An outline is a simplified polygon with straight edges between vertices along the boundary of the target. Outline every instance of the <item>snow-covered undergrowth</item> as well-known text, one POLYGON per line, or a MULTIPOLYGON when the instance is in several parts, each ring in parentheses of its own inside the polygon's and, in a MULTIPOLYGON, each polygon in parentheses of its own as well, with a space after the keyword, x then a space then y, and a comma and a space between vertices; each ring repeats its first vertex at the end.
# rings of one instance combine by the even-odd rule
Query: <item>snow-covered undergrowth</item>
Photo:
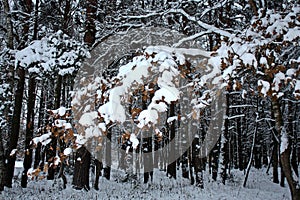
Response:
MULTIPOLYGON (((94 199, 154 199, 170 199, 174 200, 181 199, 222 200, 270 200, 285 200, 290 199, 289 192, 287 187, 283 188, 276 184, 272 183, 271 179, 272 179, 271 175, 266 175, 265 170, 258 170, 252 169, 247 183, 247 187, 243 189, 242 185, 244 177, 243 172, 233 170, 231 179, 224 185, 219 182, 212 182, 209 178, 208 174, 205 175, 204 186, 204 190, 190 185, 190 181, 181 177, 177 180, 170 179, 165 176, 165 172, 156 170, 154 173, 154 179, 152 183, 146 184, 142 184, 142 176, 139 177, 135 183, 117 181, 120 179, 115 175, 118 173, 113 173, 112 180, 107 180, 101 176, 100 181, 100 190, 98 191, 92 189, 88 192, 83 190, 82 191, 74 190, 69 183, 66 189, 62 189, 62 184, 60 179, 53 181, 42 180, 36 181, 30 181, 26 189, 21 188, 19 182, 15 181, 13 188, 10 189, 6 188, 4 192, 0 195, 0 200, 24 200, 46 200, 50 199, 79 200, 83 199, 87 200, 94 199)), ((72 181, 71 177, 68 177, 68 182, 72 181)))

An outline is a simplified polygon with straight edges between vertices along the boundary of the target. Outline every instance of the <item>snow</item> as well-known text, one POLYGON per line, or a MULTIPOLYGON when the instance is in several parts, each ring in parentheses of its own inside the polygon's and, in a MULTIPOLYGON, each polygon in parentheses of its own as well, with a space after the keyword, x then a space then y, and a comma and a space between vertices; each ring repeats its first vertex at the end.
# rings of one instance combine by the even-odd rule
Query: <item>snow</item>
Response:
POLYGON ((284 153, 287 148, 288 148, 288 143, 289 145, 288 137, 285 129, 283 126, 281 133, 282 131, 281 135, 280 144, 280 154, 284 153))
POLYGON ((190 184, 190 181, 179 176, 176 180, 167 178, 165 172, 155 169, 153 182, 149 184, 143 184, 142 174, 138 175, 136 183, 128 182, 120 183, 120 177, 115 173, 122 173, 116 169, 112 169, 112 179, 107 181, 104 177, 100 177, 99 183, 100 189, 99 191, 92 189, 89 191, 73 189, 70 183, 72 182, 72 176, 67 176, 68 185, 66 189, 62 189, 62 182, 60 178, 53 181, 44 179, 43 180, 33 179, 29 179, 28 188, 22 188, 19 181, 14 182, 13 188, 6 188, 0 195, 0 199, 26 199, 30 200, 43 199, 61 199, 66 200, 79 199, 109 199, 113 200, 118 199, 124 200, 129 199, 135 200, 144 199, 161 199, 168 200, 183 199, 187 200, 200 199, 207 200, 211 199, 216 200, 218 199, 223 200, 227 199, 234 200, 262 200, 260 199, 269 200, 277 199, 284 200, 289 200, 290 196, 288 187, 281 187, 277 184, 272 183, 272 175, 266 175, 266 169, 256 170, 258 169, 251 169, 249 179, 245 188, 241 186, 244 178, 244 173, 236 170, 231 170, 231 179, 224 185, 219 181, 213 181, 209 176, 208 169, 204 173, 204 190, 190 184))
POLYGON ((295 75, 296 71, 296 69, 289 69, 286 71, 286 75, 289 77, 293 77, 295 75))
POLYGON ((288 31, 284 36, 284 40, 287 41, 291 41, 295 40, 295 39, 300 37, 300 28, 298 27, 296 27, 292 29, 288 29, 288 31))
POLYGON ((56 71, 63 76, 67 74, 73 74, 76 70, 76 68, 80 67, 81 63, 80 61, 85 57, 89 57, 89 54, 82 44, 76 41, 71 39, 61 31, 59 31, 51 35, 45 37, 40 40, 33 41, 30 45, 23 49, 16 52, 15 59, 15 67, 22 67, 27 68, 30 73, 36 73, 56 71), (62 48, 63 46, 68 48, 62 48))
POLYGON ((102 131, 106 131, 106 124, 104 123, 99 123, 98 126, 102 131))
POLYGON ((94 125, 94 124, 93 120, 97 118, 98 117, 98 113, 95 111, 92 112, 84 113, 81 117, 79 121, 80 124, 84 126, 87 126, 94 125))
MULTIPOLYGON (((212 52, 207 51, 200 49, 188 48, 190 49, 182 48, 177 48, 166 46, 150 46, 145 49, 145 53, 147 53, 150 55, 154 52, 159 52, 164 51, 170 54, 174 54, 173 53, 176 55, 177 54, 187 56, 198 56, 206 58, 208 58, 211 56, 212 52)), ((185 62, 182 58, 182 57, 183 56, 179 57, 181 62, 180 64, 182 64, 185 62)), ((161 56, 160 58, 162 58, 161 56)))
POLYGON ((296 80, 294 91, 294 95, 298 98, 300 98, 300 80, 296 80))
POLYGON ((64 123, 65 130, 66 129, 72 129, 72 127, 71 123, 64 123))
POLYGON ((295 91, 296 91, 300 92, 300 80, 296 80, 295 89, 294 87, 295 91))
POLYGON ((173 117, 169 117, 167 120, 167 123, 170 123, 178 119, 178 117, 176 116, 171 116, 173 117))
POLYGON ((139 128, 143 128, 145 126, 151 126, 151 124, 156 124, 157 122, 158 116, 158 112, 156 110, 152 110, 148 109, 147 110, 143 110, 139 115, 138 119, 139 123, 137 126, 139 128))
POLYGON ((72 148, 66 148, 63 152, 63 154, 67 156, 71 154, 72 152, 72 148))
POLYGON ((61 160, 59 156, 55 156, 54 159, 54 165, 57 165, 55 166, 60 165, 58 164, 62 161, 61 160))
POLYGON ((132 141, 132 145, 133 149, 136 149, 139 144, 139 141, 134 133, 131 133, 130 138, 131 143, 132 141))
POLYGON ((34 144, 38 144, 40 142, 43 144, 41 145, 46 145, 51 141, 50 137, 52 133, 51 132, 47 132, 49 133, 46 133, 38 137, 33 138, 33 140, 32 140, 34 144))
POLYGON ((60 116, 64 116, 66 114, 66 110, 68 110, 64 107, 60 107, 58 110, 59 117, 60 116))
POLYGON ((13 149, 10 153, 10 156, 14 156, 17 152, 17 149, 13 149))
POLYGON ((62 127, 67 123, 66 120, 57 119, 54 121, 54 125, 57 127, 62 127))
POLYGON ((262 87, 260 92, 265 96, 263 97, 266 97, 268 92, 270 88, 270 83, 266 81, 260 80, 258 82, 258 86, 261 86, 262 87))
POLYGON ((164 87, 155 92, 155 94, 152 100, 153 101, 163 100, 169 104, 173 101, 174 101, 178 100, 180 95, 180 91, 177 89, 173 87, 170 87, 165 85, 164 87))
POLYGON ((117 79, 118 84, 108 91, 109 95, 109 101, 102 105, 98 110, 102 118, 103 117, 106 124, 113 122, 120 122, 122 123, 126 121, 126 116, 124 103, 124 99, 128 94, 129 96, 132 89, 153 81, 157 80, 157 84, 159 88, 155 93, 148 108, 140 113, 138 117, 139 122, 138 127, 141 128, 144 126, 157 123, 158 116, 158 112, 164 112, 168 109, 165 103, 169 104, 174 101, 178 100, 181 92, 177 87, 176 77, 180 74, 177 68, 178 62, 184 65, 185 61, 184 55, 178 52, 188 52, 192 49, 180 49, 162 46, 151 46, 146 49, 143 55, 136 56, 127 64, 120 67, 117 79), (153 54, 153 57, 148 55, 153 54))
POLYGON ((260 60, 259 64, 260 63, 262 65, 266 65, 267 66, 268 65, 267 58, 265 57, 261 57, 260 60))
POLYGON ((243 63, 247 65, 247 64, 251 66, 254 66, 254 68, 257 68, 257 61, 255 57, 252 53, 245 53, 240 57, 243 62, 243 63))
POLYGON ((157 103, 159 104, 155 103, 152 102, 148 107, 150 108, 148 109, 154 109, 158 111, 159 112, 166 112, 168 108, 169 107, 165 104, 167 103, 161 102, 157 103))
POLYGON ((280 85, 281 81, 285 80, 285 74, 281 72, 277 72, 279 73, 275 74, 273 81, 273 85, 272 90, 278 92, 280 88, 280 85))

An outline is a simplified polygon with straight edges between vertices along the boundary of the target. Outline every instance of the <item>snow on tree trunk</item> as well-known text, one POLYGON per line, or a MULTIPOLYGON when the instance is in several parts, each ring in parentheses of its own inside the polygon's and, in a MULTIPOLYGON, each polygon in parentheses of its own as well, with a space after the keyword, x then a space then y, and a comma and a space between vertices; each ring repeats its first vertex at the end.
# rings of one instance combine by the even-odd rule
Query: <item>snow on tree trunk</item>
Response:
MULTIPOLYGON (((175 152, 176 150, 175 143, 171 141, 174 140, 176 135, 175 124, 175 120, 173 120, 170 125, 169 128, 169 145, 168 160, 167 173, 169 177, 176 179, 176 160, 175 156, 176 154, 175 152)), ((169 116, 171 116, 171 117, 175 115, 175 103, 173 102, 171 102, 170 107, 169 116)))
POLYGON ((27 186, 27 180, 28 178, 27 173, 30 168, 31 168, 32 162, 32 155, 31 140, 33 139, 34 125, 34 120, 35 113, 34 115, 35 103, 36 96, 35 92, 36 88, 36 83, 35 76, 33 73, 30 77, 28 85, 29 85, 28 91, 27 110, 27 120, 26 124, 27 124, 26 128, 25 151, 25 156, 23 164, 24 168, 24 170, 22 174, 21 186, 24 188, 28 187, 27 186))
POLYGON ((4 178, 6 169, 5 168, 5 157, 3 143, 2 132, 3 134, 1 127, 0 130, 0 194, 4 189, 4 178))
POLYGON ((280 108, 280 103, 278 99, 273 99, 272 102, 272 108, 274 112, 274 113, 276 128, 281 137, 280 150, 280 156, 282 169, 289 185, 290 191, 291 191, 291 195, 293 200, 297 200, 300 199, 300 189, 297 181, 294 180, 291 165, 291 161, 290 157, 291 153, 291 145, 289 139, 290 136, 288 134, 283 126, 283 122, 282 115, 280 108))
POLYGON ((14 109, 12 120, 13 121, 11 129, 10 139, 8 151, 8 155, 6 156, 7 162, 6 166, 5 185, 8 187, 12 187, 12 182, 14 171, 15 162, 16 158, 16 154, 9 155, 13 150, 17 148, 19 135, 20 127, 20 122, 22 107, 23 100, 23 96, 25 81, 25 69, 23 68, 19 68, 18 71, 19 81, 18 79, 17 87, 15 92, 15 96, 14 109))

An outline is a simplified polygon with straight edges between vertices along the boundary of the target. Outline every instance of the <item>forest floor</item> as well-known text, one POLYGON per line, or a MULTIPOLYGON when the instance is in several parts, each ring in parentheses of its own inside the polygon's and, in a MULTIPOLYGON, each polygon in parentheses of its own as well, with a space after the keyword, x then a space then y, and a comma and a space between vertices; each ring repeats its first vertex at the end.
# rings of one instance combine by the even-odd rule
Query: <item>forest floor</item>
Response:
POLYGON ((176 180, 167 178, 165 172, 158 170, 154 171, 154 180, 148 184, 143 184, 142 176, 134 183, 130 181, 128 182, 120 182, 120 176, 113 171, 111 180, 107 180, 101 176, 99 183, 100 191, 92 189, 89 191, 73 189, 71 185, 72 177, 68 177, 68 184, 66 189, 62 189, 62 180, 58 179, 54 181, 40 180, 31 180, 28 185, 28 188, 21 188, 19 180, 15 180, 13 188, 9 189, 7 188, 0 195, 0 200, 48 200, 52 199, 75 200, 92 200, 125 199, 153 200, 160 199, 168 199, 173 200, 182 199, 187 200, 189 199, 216 200, 285 200, 290 199, 289 191, 287 185, 283 188, 276 184, 272 183, 272 176, 266 174, 266 169, 257 170, 251 169, 246 188, 242 187, 244 176, 243 172, 232 170, 230 180, 224 185, 218 181, 212 182, 208 174, 204 173, 204 190, 191 185, 189 180, 180 177, 176 180))

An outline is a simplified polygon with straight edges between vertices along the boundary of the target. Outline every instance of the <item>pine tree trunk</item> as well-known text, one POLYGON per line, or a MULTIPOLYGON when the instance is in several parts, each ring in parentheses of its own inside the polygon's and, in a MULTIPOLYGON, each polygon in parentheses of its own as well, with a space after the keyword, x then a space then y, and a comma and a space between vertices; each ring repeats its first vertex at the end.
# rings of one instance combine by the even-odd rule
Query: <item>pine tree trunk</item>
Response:
POLYGON ((200 147, 199 149, 200 141, 201 139, 199 137, 195 137, 192 143, 192 165, 194 168, 195 178, 195 182, 196 186, 202 189, 204 188, 203 179, 203 164, 202 162, 203 158, 200 158, 200 147))
POLYGON ((27 180, 28 178, 27 173, 30 168, 31 168, 32 160, 32 149, 30 146, 30 144, 33 138, 34 124, 34 116, 35 100, 36 96, 35 91, 36 87, 36 83, 34 75, 31 75, 29 81, 28 95, 27 106, 27 123, 26 130, 25 149, 25 156, 23 164, 24 168, 24 170, 22 174, 21 186, 24 188, 28 187, 27 186, 27 180))
POLYGON ((215 182, 217 180, 218 174, 219 162, 220 146, 220 140, 218 140, 218 141, 212 150, 210 154, 211 172, 212 178, 215 182))
MULTIPOLYGON (((258 128, 258 123, 256 122, 254 135, 253 136, 251 149, 250 156, 247 167, 246 171, 246 175, 244 180, 243 187, 246 187, 246 185, 250 171, 253 161, 254 153, 255 153, 254 151, 256 143, 256 140, 258 128)), ((258 107, 258 104, 257 105, 258 107)))
MULTIPOLYGON (((276 127, 275 121, 272 121, 271 124, 272 130, 272 134, 273 150, 272 154, 273 166, 273 182, 278 184, 279 182, 278 166, 279 164, 279 149, 278 133, 275 127, 276 127)), ((272 108, 271 113, 272 120, 273 119, 275 119, 274 115, 274 111, 272 108)))
POLYGON ((89 171, 91 160, 91 155, 89 151, 84 147, 80 147, 77 151, 76 153, 75 160, 75 166, 73 178, 73 184, 75 189, 83 189, 88 190, 90 189, 89 184, 89 171))
POLYGON ((112 132, 111 128, 108 128, 106 138, 105 148, 106 146, 105 153, 105 163, 106 165, 104 169, 104 177, 108 180, 110 180, 111 168, 111 140, 112 132))
POLYGON ((35 149, 34 165, 34 169, 40 168, 39 167, 41 160, 41 152, 42 146, 41 142, 38 142, 37 147, 35 149))
POLYGON ((101 162, 97 159, 95 159, 96 174, 95 179, 94 188, 95 190, 99 190, 99 180, 101 173, 102 167, 103 169, 102 163, 103 162, 101 162))
MULTIPOLYGON (((167 172, 168 176, 173 178, 176 179, 176 161, 175 154, 176 156, 175 150, 176 152, 175 146, 175 142, 173 141, 171 141, 175 139, 175 121, 172 121, 169 130, 169 145, 168 143, 169 148, 168 161, 167 172)), ((175 117, 175 103, 173 102, 171 102, 170 109, 169 113, 170 112, 169 116, 173 117, 174 115, 175 117)))
POLYGON ((25 82, 25 69, 19 67, 18 72, 19 78, 15 94, 14 110, 12 120, 12 124, 10 138, 8 151, 8 155, 6 156, 7 160, 6 166, 5 185, 5 186, 10 187, 12 187, 12 181, 14 173, 14 169, 16 157, 16 154, 10 155, 9 154, 13 151, 11 150, 17 149, 19 135, 20 127, 21 110, 22 110, 23 95, 25 82))
POLYGON ((281 138, 281 147, 280 158, 283 172, 287 180, 290 189, 291 195, 291 199, 294 200, 299 200, 300 198, 300 190, 297 184, 299 184, 294 179, 292 174, 291 163, 290 164, 291 145, 289 139, 289 133, 285 132, 283 129, 283 123, 282 114, 280 108, 280 103, 278 99, 272 99, 272 108, 274 112, 275 122, 277 132, 280 134, 281 138))
MULTIPOLYGON (((273 182, 278 184, 279 183, 278 168, 278 162, 279 164, 278 155, 278 144, 277 140, 276 139, 274 139, 273 140, 274 142, 273 153, 272 157, 273 155, 273 182), (276 140, 276 141, 274 141, 275 140, 276 140)), ((273 137, 274 138, 274 135, 273 137)))
POLYGON ((227 177, 228 174, 227 173, 229 161, 229 118, 228 120, 229 112, 229 93, 226 93, 226 103, 227 101, 226 108, 226 116, 224 124, 224 129, 223 134, 221 137, 221 148, 220 152, 221 156, 221 176, 222 182, 225 186, 225 184, 227 177))
POLYGON ((95 20, 95 16, 97 9, 97 0, 88 0, 87 7, 87 11, 86 9, 87 14, 86 27, 86 31, 84 36, 84 40, 88 45, 92 46, 95 42, 96 29, 94 21, 95 20))
POLYGON ((2 130, 0 126, 0 194, 4 189, 4 184, 5 168, 5 157, 3 143, 2 134, 2 130))
POLYGON ((182 156, 181 162, 182 166, 182 174, 183 178, 189 178, 189 173, 188 158, 188 149, 187 152, 186 150, 182 156))
POLYGON ((149 130, 150 134, 148 133, 146 138, 143 138, 143 144, 144 162, 144 183, 148 183, 150 177, 152 181, 153 175, 153 157, 151 153, 152 153, 152 143, 151 130, 150 132, 149 130))

